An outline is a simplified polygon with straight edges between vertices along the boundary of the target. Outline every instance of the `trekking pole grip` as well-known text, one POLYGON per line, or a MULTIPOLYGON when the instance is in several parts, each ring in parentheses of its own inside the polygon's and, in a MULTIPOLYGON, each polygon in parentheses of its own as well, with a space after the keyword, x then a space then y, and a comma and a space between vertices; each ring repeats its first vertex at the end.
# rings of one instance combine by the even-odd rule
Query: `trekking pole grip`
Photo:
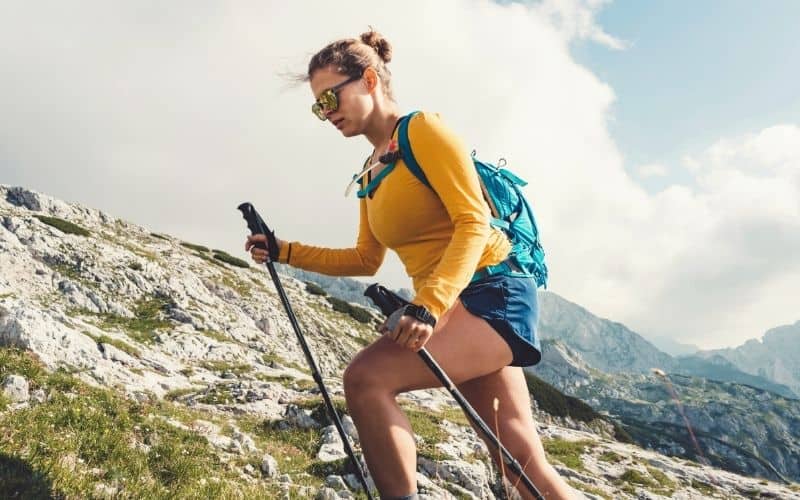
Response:
POLYGON ((279 253, 278 243, 273 231, 270 229, 250 202, 245 202, 236 207, 241 211, 243 216, 247 223, 252 235, 263 234, 267 237, 268 245, 258 242, 254 246, 263 250, 267 250, 271 260, 277 261, 279 253))

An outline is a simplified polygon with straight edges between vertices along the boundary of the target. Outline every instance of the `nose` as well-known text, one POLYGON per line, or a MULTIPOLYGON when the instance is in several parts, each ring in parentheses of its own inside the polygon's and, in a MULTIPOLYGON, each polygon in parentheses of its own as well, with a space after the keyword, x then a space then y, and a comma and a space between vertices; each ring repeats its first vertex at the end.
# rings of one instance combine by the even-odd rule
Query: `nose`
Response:
POLYGON ((330 119, 333 114, 335 111, 328 108, 325 108, 324 110, 326 118, 330 119))

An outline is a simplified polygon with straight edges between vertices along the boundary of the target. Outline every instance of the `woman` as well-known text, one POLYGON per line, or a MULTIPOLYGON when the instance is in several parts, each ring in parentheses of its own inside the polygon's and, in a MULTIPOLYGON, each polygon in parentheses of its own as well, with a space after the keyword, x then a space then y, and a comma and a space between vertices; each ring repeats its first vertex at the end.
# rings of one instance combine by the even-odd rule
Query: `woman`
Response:
MULTIPOLYGON (((331 249, 278 240, 279 253, 271 256, 253 245, 266 240, 263 234, 249 237, 245 246, 257 263, 270 259, 329 275, 374 275, 382 263, 387 247, 397 252, 413 282, 415 308, 404 315, 392 332, 381 326, 383 336, 357 354, 344 372, 343 381, 348 408, 358 431, 363 452, 381 498, 416 499, 416 449, 411 425, 394 398, 402 392, 442 386, 416 353, 424 346, 486 422, 495 422, 493 400, 498 398, 499 437, 545 498, 571 498, 570 488, 547 461, 531 414, 530 398, 521 366, 536 364, 541 356, 535 332, 537 316, 536 285, 533 278, 510 277, 498 274, 483 278, 475 272, 506 260, 511 245, 503 233, 489 226, 489 208, 482 196, 478 178, 467 150, 434 113, 419 113, 409 120, 408 133, 415 157, 424 170, 433 190, 420 182, 399 159, 391 172, 378 160, 397 143, 397 124, 402 116, 392 94, 388 64, 392 54, 389 42, 372 30, 355 39, 343 39, 329 44, 311 59, 306 77, 316 101, 311 109, 321 120, 330 122, 345 137, 364 135, 374 148, 366 165, 372 166, 362 182, 370 191, 360 200, 360 226, 355 248, 331 249)), ((518 489, 523 498, 532 498, 521 484, 518 489)), ((518 479, 507 471, 512 484, 518 479)))

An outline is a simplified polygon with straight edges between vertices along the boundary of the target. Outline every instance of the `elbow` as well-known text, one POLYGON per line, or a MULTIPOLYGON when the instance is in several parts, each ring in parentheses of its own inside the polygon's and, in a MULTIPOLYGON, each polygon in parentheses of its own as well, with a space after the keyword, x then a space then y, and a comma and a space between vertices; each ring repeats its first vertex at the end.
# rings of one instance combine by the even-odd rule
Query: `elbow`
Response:
POLYGON ((380 251, 376 252, 359 252, 361 259, 361 269, 360 275, 367 276, 374 276, 381 266, 385 255, 385 251, 380 251))
POLYGON ((363 268, 365 276, 374 276, 380 268, 382 263, 382 259, 376 259, 372 260, 368 260, 364 262, 364 268, 363 268))

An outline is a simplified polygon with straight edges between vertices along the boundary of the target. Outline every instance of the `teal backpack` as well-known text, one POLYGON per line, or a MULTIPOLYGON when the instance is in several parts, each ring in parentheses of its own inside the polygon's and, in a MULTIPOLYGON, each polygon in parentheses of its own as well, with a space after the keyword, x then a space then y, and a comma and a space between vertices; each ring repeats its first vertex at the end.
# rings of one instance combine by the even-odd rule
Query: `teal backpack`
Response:
MULTIPOLYGON (((503 263, 490 267, 475 275, 474 280, 494 274, 504 273, 508 275, 533 276, 538 287, 546 287, 548 275, 547 267, 544 261, 545 254, 541 242, 533 211, 521 190, 528 183, 506 169, 477 160, 473 151, 472 160, 478 174, 484 197, 489 205, 492 217, 491 225, 502 230, 508 237, 513 247, 508 258, 517 269, 510 269, 503 263)), ((408 168, 420 182, 432 189, 422 169, 414 156, 408 136, 408 125, 411 118, 418 112, 413 112, 401 119, 398 134, 400 154, 408 168)), ((392 168, 386 167, 379 177, 383 177, 392 168)), ((368 187, 359 192, 360 197, 370 191, 368 187)))

